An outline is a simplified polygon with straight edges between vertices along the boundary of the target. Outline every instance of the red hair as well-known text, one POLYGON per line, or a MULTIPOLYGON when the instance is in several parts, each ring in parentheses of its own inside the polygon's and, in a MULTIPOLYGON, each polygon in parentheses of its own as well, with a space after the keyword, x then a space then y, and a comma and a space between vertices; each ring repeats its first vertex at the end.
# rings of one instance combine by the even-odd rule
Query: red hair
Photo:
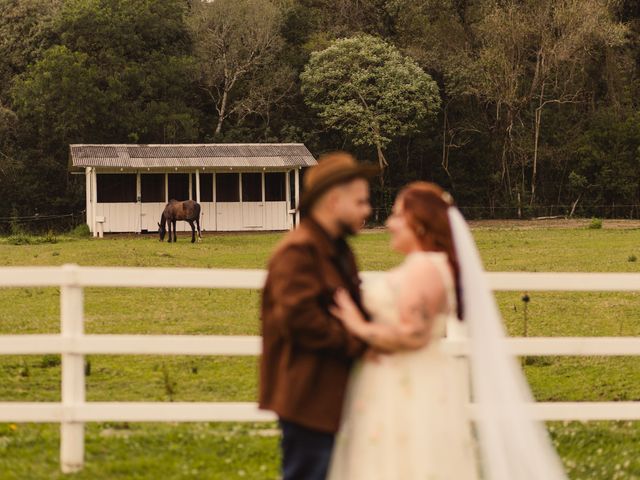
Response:
POLYGON ((454 205, 450 195, 437 185, 433 183, 419 181, 407 185, 398 195, 398 199, 402 204, 402 211, 410 227, 414 232, 424 250, 445 252, 453 274, 457 301, 457 316, 462 320, 463 308, 461 294, 459 265, 455 250, 448 212, 449 207, 454 205))

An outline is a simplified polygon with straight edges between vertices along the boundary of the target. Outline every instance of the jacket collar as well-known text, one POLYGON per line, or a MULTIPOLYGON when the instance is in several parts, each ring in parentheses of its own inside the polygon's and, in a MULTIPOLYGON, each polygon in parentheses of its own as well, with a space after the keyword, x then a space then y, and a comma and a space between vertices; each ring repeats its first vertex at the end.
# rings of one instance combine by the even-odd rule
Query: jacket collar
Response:
POLYGON ((310 216, 308 216, 301 221, 301 227, 307 228, 311 233, 316 242, 318 247, 321 251, 321 253, 329 257, 337 257, 338 253, 336 244, 341 240, 331 237, 321 225, 310 216))

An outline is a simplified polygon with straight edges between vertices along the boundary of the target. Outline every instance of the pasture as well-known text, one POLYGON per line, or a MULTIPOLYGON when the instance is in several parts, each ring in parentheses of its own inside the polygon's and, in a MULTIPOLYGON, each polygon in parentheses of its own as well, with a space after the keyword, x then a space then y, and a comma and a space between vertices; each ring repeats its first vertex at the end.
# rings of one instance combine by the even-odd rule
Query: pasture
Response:
MULTIPOLYGON (((86 469, 70 478, 85 479, 201 478, 205 479, 278 478, 278 435, 272 424, 87 424, 86 469)), ((258 290, 130 289, 91 289, 85 290, 86 333, 258 334, 258 290)), ((156 236, 114 236, 100 240, 59 237, 52 243, 14 245, 6 239, 0 239, 0 265, 58 265, 62 264, 218 268, 262 268, 281 234, 206 235, 201 244, 191 244, 187 234, 182 235, 175 244, 159 243, 156 236)), ((219 357, 90 356, 87 383, 88 401, 253 401, 256 397, 256 359, 219 357)), ((640 229, 533 228, 481 228, 473 230, 488 271, 597 271, 640 272, 640 229)), ((533 293, 526 309, 529 336, 640 336, 638 293, 533 293)), ((640 358, 532 357, 523 362, 537 400, 640 400, 640 358)), ((636 422, 551 423, 549 427, 571 479, 640 479, 640 424, 636 422)), ((58 425, 0 424, 0 479, 39 479, 62 478, 58 464, 58 425)), ((0 401, 59 401, 60 362, 58 356, 0 356, 0 401)), ((0 289, 0 334, 59 332, 59 303, 56 288, 0 289)), ((401 257, 388 251, 388 235, 383 231, 368 231, 352 241, 363 270, 385 270, 397 264, 401 257)), ((510 335, 523 334, 525 313, 520 293, 499 293, 498 299, 510 335)))

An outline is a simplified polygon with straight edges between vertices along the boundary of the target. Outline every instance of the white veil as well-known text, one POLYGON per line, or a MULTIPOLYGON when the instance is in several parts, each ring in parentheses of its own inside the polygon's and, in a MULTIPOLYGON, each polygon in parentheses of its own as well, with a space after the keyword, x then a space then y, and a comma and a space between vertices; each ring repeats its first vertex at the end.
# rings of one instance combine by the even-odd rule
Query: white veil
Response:
POLYGON ((506 337, 498 308, 486 279, 478 251, 468 226, 459 210, 452 206, 449 210, 449 217, 460 270, 464 319, 469 331, 472 388, 477 415, 477 423, 481 456, 486 479, 493 480, 563 480, 567 478, 564 472, 559 458, 542 423, 532 419, 526 405, 533 400, 527 381, 515 358, 509 354, 504 341, 506 337))

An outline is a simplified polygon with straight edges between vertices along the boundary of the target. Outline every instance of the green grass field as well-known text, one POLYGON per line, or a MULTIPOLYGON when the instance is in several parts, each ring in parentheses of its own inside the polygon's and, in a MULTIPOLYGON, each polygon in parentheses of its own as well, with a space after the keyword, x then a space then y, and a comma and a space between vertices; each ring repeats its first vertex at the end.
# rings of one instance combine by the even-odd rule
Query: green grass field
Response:
MULTIPOLYGON (((86 468, 70 478, 99 479, 205 478, 209 479, 278 478, 278 437, 273 424, 91 424, 87 426, 86 468)), ((86 332, 93 333, 258 334, 259 293, 255 290, 139 289, 87 289, 85 294, 86 332)), ((222 268, 262 268, 281 234, 207 235, 201 244, 190 244, 185 235, 175 244, 159 243, 155 236, 129 237, 108 237, 104 240, 60 238, 54 243, 14 245, 6 239, 0 239, 0 265, 58 265, 63 264, 222 268)), ((220 357, 90 356, 91 373, 87 378, 88 401, 251 401, 256 399, 256 359, 220 357)), ((474 232, 488 271, 640 271, 640 229, 482 229, 474 232)), ((529 336, 579 336, 640 335, 637 294, 533 292, 528 306, 529 336)), ((528 359, 526 370, 537 400, 640 400, 640 358, 583 358, 536 357, 528 359)), ((550 424, 551 432, 572 479, 640 479, 640 424, 636 421, 550 424)), ((0 478, 23 479, 63 478, 58 470, 58 425, 0 424, 0 478)), ((59 356, 0 356, 0 401, 57 401, 60 397, 59 356)), ((0 290, 0 334, 59 332, 59 301, 57 288, 22 288, 0 290)), ((387 233, 377 231, 364 234, 352 241, 363 270, 384 270, 402 260, 389 251, 387 233)), ((498 300, 511 336, 523 334, 523 306, 520 293, 499 293, 498 300)))

